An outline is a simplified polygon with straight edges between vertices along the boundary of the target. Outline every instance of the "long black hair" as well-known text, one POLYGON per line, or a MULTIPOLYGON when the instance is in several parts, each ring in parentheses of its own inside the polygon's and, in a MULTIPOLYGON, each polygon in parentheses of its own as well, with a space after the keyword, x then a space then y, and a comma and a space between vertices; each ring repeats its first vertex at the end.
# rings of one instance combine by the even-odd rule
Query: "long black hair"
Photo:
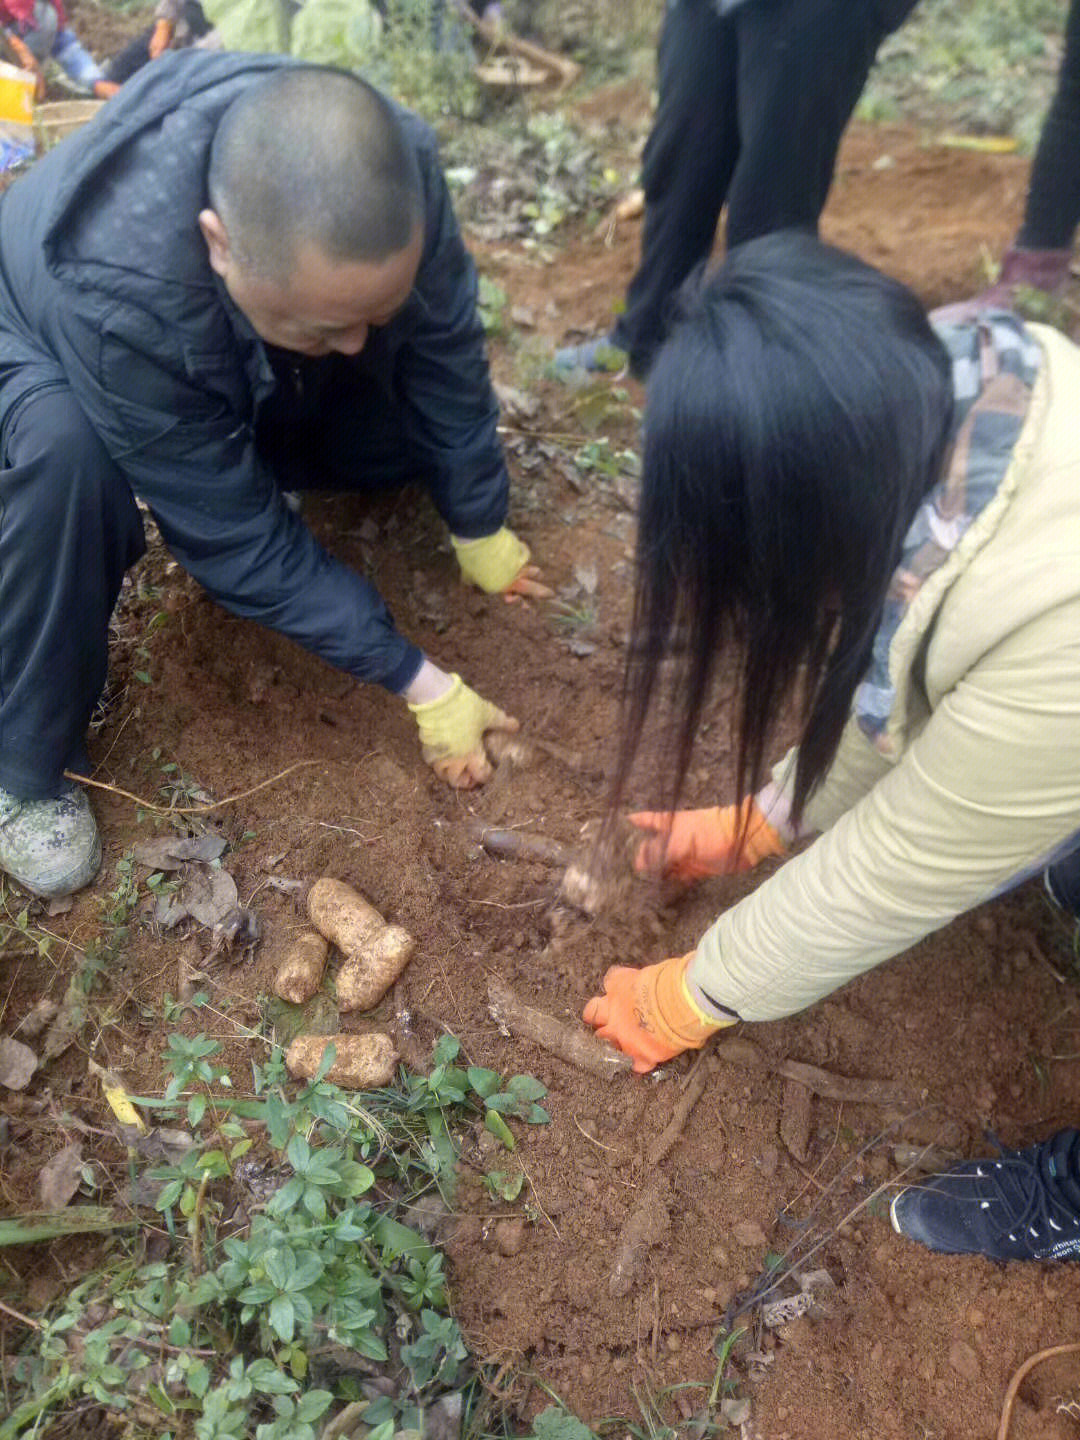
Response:
POLYGON ((669 802, 676 805, 720 655, 729 648, 736 658, 737 689, 733 717, 739 795, 757 789, 774 720, 785 701, 800 697, 801 732, 791 814, 795 823, 835 755, 857 685, 869 666, 872 644, 905 534, 921 500, 942 474, 951 432, 953 397, 949 359, 917 298, 897 281, 803 232, 782 232, 745 243, 683 301, 683 316, 657 357, 648 386, 633 628, 625 678, 621 751, 613 788, 613 810, 621 801, 665 659, 672 657, 671 701, 677 725, 669 802))

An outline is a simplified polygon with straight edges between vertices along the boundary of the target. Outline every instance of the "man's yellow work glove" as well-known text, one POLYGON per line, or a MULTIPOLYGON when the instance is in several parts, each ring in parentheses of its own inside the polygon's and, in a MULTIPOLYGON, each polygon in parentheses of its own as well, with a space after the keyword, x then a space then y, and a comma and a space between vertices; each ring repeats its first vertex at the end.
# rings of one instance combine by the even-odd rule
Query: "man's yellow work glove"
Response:
POLYGON ((437 775, 453 787, 466 789, 486 782, 493 773, 484 748, 483 737, 488 729, 513 733, 519 729, 519 723, 465 685, 460 675, 454 673, 450 689, 436 700, 408 705, 417 721, 424 760, 431 765, 437 775))
POLYGON ((489 594, 503 593, 508 599, 524 596, 548 598, 553 592, 539 581, 539 567, 530 565, 530 548, 505 525, 492 535, 475 539, 462 539, 451 535, 451 542, 457 556, 463 579, 489 594))
POLYGON ((634 1058, 633 1071, 643 1073, 687 1050, 700 1049, 711 1036, 736 1020, 712 1017, 695 1001, 687 983, 687 971, 695 952, 640 969, 618 966, 610 968, 604 976, 604 994, 589 1000, 582 1017, 603 1037, 634 1058))
POLYGON ((768 857, 786 854, 786 847, 780 836, 763 814, 751 796, 737 805, 671 812, 638 812, 629 816, 630 823, 640 829, 653 832, 639 847, 634 860, 634 869, 640 873, 659 874, 687 881, 749 870, 768 857))

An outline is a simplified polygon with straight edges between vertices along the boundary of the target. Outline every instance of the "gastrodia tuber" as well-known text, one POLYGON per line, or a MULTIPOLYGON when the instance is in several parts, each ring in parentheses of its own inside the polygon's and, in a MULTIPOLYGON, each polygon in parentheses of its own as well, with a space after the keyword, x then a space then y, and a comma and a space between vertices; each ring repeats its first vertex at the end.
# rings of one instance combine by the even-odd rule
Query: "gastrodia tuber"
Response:
POLYGON ((318 992, 320 987, 329 949, 328 941, 316 931, 304 931, 292 942, 276 975, 273 987, 275 995, 293 1004, 302 1005, 318 992))
POLYGON ((290 1074, 299 1079, 310 1079, 316 1074, 328 1046, 334 1045, 335 1057, 323 1079, 346 1089, 377 1089, 389 1084, 394 1076, 398 1056, 392 1040, 388 1035, 378 1032, 362 1034, 301 1035, 294 1039, 286 1051, 285 1061, 290 1074))
POLYGON ((347 884, 339 880, 323 877, 312 885, 308 898, 308 914, 316 929, 342 952, 344 960, 336 981, 339 1010, 343 1012, 369 1009, 376 1005, 398 977, 413 954, 416 942, 402 927, 388 924, 367 900, 347 884))

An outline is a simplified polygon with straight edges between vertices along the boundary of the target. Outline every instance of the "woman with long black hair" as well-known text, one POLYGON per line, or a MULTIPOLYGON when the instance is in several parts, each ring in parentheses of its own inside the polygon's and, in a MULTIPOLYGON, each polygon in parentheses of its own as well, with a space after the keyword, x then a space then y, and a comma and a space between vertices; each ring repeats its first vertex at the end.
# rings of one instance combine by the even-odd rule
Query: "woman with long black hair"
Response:
POLYGON ((646 833, 637 866, 690 879, 740 869, 817 837, 712 925, 692 954, 639 969, 612 968, 585 1018, 647 1070, 734 1022, 786 1017, 913 944, 964 911, 1080 848, 1080 351, 1059 333, 989 310, 971 324, 935 329, 916 298, 897 282, 808 236, 788 231, 744 244, 699 289, 657 360, 648 389, 634 623, 614 805, 618 806, 663 674, 670 674, 675 737, 669 808, 632 817, 646 833), (736 805, 702 812, 675 809, 720 658, 735 662, 736 805), (779 714, 795 701, 801 741, 766 777, 765 758, 779 714))

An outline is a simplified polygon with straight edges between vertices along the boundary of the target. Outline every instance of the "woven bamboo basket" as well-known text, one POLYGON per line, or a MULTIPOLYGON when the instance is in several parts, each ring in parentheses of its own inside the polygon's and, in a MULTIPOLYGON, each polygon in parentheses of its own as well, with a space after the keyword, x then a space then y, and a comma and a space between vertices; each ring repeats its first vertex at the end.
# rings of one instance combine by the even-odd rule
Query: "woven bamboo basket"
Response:
POLYGON ((35 106, 33 122, 39 146, 43 151, 50 148, 68 135, 79 129, 93 118, 105 102, 97 99, 44 102, 35 106))

